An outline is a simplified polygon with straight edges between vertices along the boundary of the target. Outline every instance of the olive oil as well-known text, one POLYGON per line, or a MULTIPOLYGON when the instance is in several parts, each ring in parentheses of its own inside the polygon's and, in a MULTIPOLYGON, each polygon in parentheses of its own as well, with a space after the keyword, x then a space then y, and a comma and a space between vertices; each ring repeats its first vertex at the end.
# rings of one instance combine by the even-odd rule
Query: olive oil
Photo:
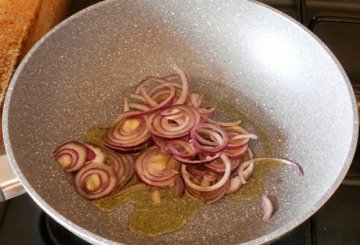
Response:
POLYGON ((155 205, 150 199, 150 189, 144 185, 139 188, 133 188, 129 187, 129 191, 125 191, 121 194, 110 198, 106 198, 94 201, 95 205, 100 209, 106 212, 110 212, 115 210, 124 203, 127 202, 133 203, 135 207, 129 218, 129 229, 136 233, 142 234, 148 236, 154 237, 166 233, 176 231, 189 221, 202 204, 200 201, 192 197, 187 193, 179 199, 174 199, 172 191, 163 189, 160 190, 161 194, 161 202, 155 205))
POLYGON ((96 126, 91 128, 87 131, 87 132, 85 136, 85 142, 90 143, 94 145, 101 146, 101 143, 103 135, 107 132, 108 128, 109 127, 96 126))

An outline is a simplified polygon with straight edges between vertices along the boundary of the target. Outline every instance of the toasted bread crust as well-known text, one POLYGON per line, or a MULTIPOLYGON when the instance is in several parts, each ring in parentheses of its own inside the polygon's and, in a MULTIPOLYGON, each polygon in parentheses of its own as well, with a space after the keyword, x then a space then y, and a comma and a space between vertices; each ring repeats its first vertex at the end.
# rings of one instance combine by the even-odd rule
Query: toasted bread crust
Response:
MULTIPOLYGON (((59 22, 66 16, 70 1, 71 0, 0 0, 0 84, 0 110, 2 108, 6 90, 13 74, 19 62, 35 43, 50 29, 59 22)), ((2 131, 0 126, 0 153, 3 152, 2 135, 2 131)))
POLYGON ((5 93, 11 76, 14 71, 31 27, 34 23, 40 10, 41 0, 0 0, 0 26, 3 28, 0 28, 0 103, 2 104, 5 93))

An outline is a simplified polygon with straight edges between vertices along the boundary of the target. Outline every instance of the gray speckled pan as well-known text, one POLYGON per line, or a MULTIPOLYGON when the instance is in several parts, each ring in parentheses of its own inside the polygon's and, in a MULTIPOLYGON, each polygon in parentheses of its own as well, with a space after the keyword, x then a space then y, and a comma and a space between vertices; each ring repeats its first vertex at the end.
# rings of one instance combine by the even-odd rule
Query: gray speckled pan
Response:
MULTIPOLYGON (((252 1, 159 1, 137 1, 108 1, 89 8, 61 23, 36 45, 23 61, 13 78, 6 99, 3 124, 8 156, 15 171, 27 191, 38 204, 56 220, 73 232, 91 243, 161 244, 206 244, 265 243, 277 238, 303 222, 325 203, 339 185, 348 170, 356 146, 358 131, 357 111, 354 96, 346 74, 329 50, 315 37, 294 21, 270 8, 252 1), (304 177, 299 177, 286 167, 271 172, 265 182, 263 191, 276 200, 278 208, 270 222, 262 222, 258 198, 241 202, 221 201, 213 205, 204 206, 182 230, 155 238, 144 237, 128 231, 127 219, 132 207, 127 204, 114 213, 104 214, 76 193, 71 176, 63 172, 53 159, 52 152, 61 143, 74 138, 81 140, 89 127, 101 124, 107 124, 120 112, 123 96, 129 93, 137 82, 147 75, 164 75, 173 73, 169 66, 175 62, 188 73, 198 88, 228 101, 263 128, 272 143, 275 156, 290 158, 302 164, 305 172, 304 177)), ((254 150, 261 153, 261 143, 254 150)))

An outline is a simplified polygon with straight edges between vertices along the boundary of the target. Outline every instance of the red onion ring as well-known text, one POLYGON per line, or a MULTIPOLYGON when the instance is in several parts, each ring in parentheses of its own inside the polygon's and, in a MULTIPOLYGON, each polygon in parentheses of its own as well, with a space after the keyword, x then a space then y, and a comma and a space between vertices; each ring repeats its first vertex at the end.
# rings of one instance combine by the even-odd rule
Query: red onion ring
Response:
POLYGON ((92 162, 99 163, 103 163, 105 160, 105 155, 103 151, 100 148, 88 143, 84 143, 85 147, 87 147, 87 156, 85 164, 86 165, 92 162))
POLYGON ((181 198, 184 193, 185 187, 184 182, 181 177, 179 177, 175 180, 174 184, 175 196, 175 198, 181 198))
POLYGON ((173 74, 169 75, 162 78, 168 82, 170 82, 174 80, 178 79, 179 75, 177 74, 173 74))
POLYGON ((230 182, 230 186, 227 192, 227 194, 229 194, 237 192, 242 186, 243 185, 239 176, 234 176, 236 177, 231 178, 230 182))
POLYGON ((142 104, 136 103, 129 103, 129 107, 133 109, 145 112, 146 111, 150 110, 151 109, 147 106, 142 104))
POLYGON ((201 95, 197 93, 191 93, 190 96, 191 107, 192 105, 193 107, 198 109, 202 103, 203 99, 203 95, 201 95))
POLYGON ((117 179, 116 188, 119 188, 118 189, 122 187, 133 177, 134 173, 134 161, 130 155, 122 154, 121 155, 107 150, 106 154, 107 158, 105 162, 108 166, 112 167, 115 175, 117 179))
POLYGON ((174 141, 169 141, 167 144, 167 148, 171 154, 175 155, 181 158, 191 158, 196 156, 197 152, 193 145, 188 142, 180 140, 172 140, 174 141))
POLYGON ((229 189, 230 185, 230 180, 227 180, 225 184, 218 189, 208 192, 201 192, 202 199, 203 199, 205 203, 209 203, 207 204, 213 203, 219 200, 226 194, 229 189))
POLYGON ((175 103, 175 105, 178 105, 183 104, 186 102, 189 92, 188 78, 184 71, 179 68, 175 63, 172 67, 175 71, 177 73, 178 73, 181 79, 182 83, 182 90, 181 94, 179 98, 175 103))
POLYGON ((229 149, 225 149, 224 152, 229 158, 233 159, 237 159, 243 157, 247 153, 249 148, 247 143, 244 145, 237 148, 229 149))
MULTIPOLYGON (((169 94, 166 100, 165 99, 162 103, 158 104, 155 101, 156 105, 150 109, 136 113, 134 113, 134 115, 129 116, 132 117, 138 117, 142 116, 149 115, 163 109, 172 105, 176 97, 176 91, 174 87, 170 86, 169 89, 170 89, 169 94)), ((145 98, 146 100, 148 99, 146 98, 145 98)))
POLYGON ((156 181, 164 181, 169 179, 176 175, 178 175, 180 166, 179 162, 177 161, 173 158, 165 156, 166 158, 167 163, 166 164, 166 168, 162 170, 159 170, 151 166, 154 164, 156 165, 152 159, 151 161, 151 157, 148 157, 143 160, 142 165, 142 166, 144 170, 144 176, 150 179, 155 179, 156 177, 156 181))
POLYGON ((163 96, 168 96, 169 92, 170 91, 166 90, 169 87, 174 87, 176 90, 176 96, 182 92, 180 92, 178 91, 182 89, 182 86, 177 83, 167 82, 166 83, 160 84, 156 86, 150 90, 149 95, 155 103, 161 103, 157 101, 161 101, 163 100, 163 96))
POLYGON ((220 152, 213 155, 207 155, 198 160, 199 159, 193 159, 183 158, 176 155, 173 155, 174 158, 180 162, 186 164, 203 164, 211 162, 219 158, 222 153, 220 152))
POLYGON ((257 139, 257 136, 253 134, 241 134, 231 135, 231 137, 229 137, 229 134, 227 134, 229 138, 229 142, 226 148, 227 149, 233 149, 238 148, 245 145, 249 143, 250 139, 257 139))
POLYGON ((168 140, 163 138, 152 135, 152 139, 156 146, 157 146, 161 149, 163 153, 167 154, 171 154, 171 153, 168 148, 167 146, 168 142, 168 140))
POLYGON ((214 107, 210 107, 208 108, 199 108, 198 110, 202 117, 209 117, 213 116, 216 110, 216 108, 214 107))
POLYGON ((171 113, 171 110, 176 111, 176 118, 172 113, 170 116, 164 115, 161 111, 148 117, 147 122, 147 126, 151 133, 156 136, 169 139, 181 138, 189 134, 190 130, 197 124, 200 122, 200 117, 197 111, 190 107, 183 105, 179 105, 177 106, 173 106, 166 109, 167 113, 171 113), (180 125, 173 119, 183 119, 184 124, 180 125))
POLYGON ((188 186, 186 186, 187 188, 188 193, 192 196, 202 201, 203 202, 208 204, 213 203, 221 199, 227 192, 230 186, 230 180, 227 180, 225 184, 219 188, 215 190, 207 192, 202 192, 192 189, 188 186))
POLYGON ((128 99, 126 98, 124 98, 123 107, 123 112, 126 112, 130 110, 129 103, 128 104, 128 99))
POLYGON ((150 83, 153 82, 160 84, 166 83, 168 81, 166 80, 161 78, 155 77, 149 76, 151 77, 147 77, 140 82, 136 87, 134 93, 135 95, 139 95, 141 90, 141 88, 150 83))
POLYGON ((88 199, 97 199, 105 196, 111 192, 114 188, 116 184, 116 178, 111 168, 104 164, 92 163, 80 169, 75 178, 75 183, 78 193, 82 196, 88 199), (100 183, 93 183, 97 181, 100 183), (88 178, 94 179, 92 180, 88 178))
MULTIPOLYGON (((220 159, 217 159, 209 163, 205 164, 206 167, 216 172, 220 172, 221 173, 225 172, 225 168, 224 164, 223 164, 218 160, 220 159)), ((230 159, 230 156, 229 158, 231 162, 231 171, 233 171, 239 167, 240 163, 242 160, 238 158, 236 159, 230 159)))
POLYGON ((238 170, 238 175, 240 179, 242 184, 246 184, 247 183, 246 180, 247 180, 252 176, 254 169, 254 161, 252 161, 248 160, 250 161, 246 161, 241 164, 238 170))
POLYGON ((254 154, 250 147, 248 147, 247 151, 248 157, 249 159, 253 159, 254 158, 254 154))
POLYGON ((135 146, 136 148, 142 145, 146 142, 151 138, 151 133, 147 128, 145 119, 141 117, 137 118, 129 118, 129 116, 134 114, 131 112, 125 112, 119 117, 118 121, 114 126, 110 128, 104 136, 103 141, 103 145, 111 149, 122 151, 133 150, 135 146), (133 125, 130 124, 133 123, 133 125))
POLYGON ((261 199, 261 207, 263 211, 263 220, 266 221, 270 220, 274 212, 274 207, 271 201, 267 195, 263 195, 261 199))
POLYGON ((200 178, 204 176, 208 170, 209 169, 204 166, 206 165, 202 165, 198 164, 199 165, 188 165, 187 170, 191 176, 195 177, 193 178, 198 178, 198 177, 200 178))
POLYGON ((256 157, 258 158, 253 158, 243 162, 241 166, 244 165, 248 165, 252 162, 257 163, 263 161, 274 161, 278 162, 291 166, 296 171, 299 176, 303 176, 305 174, 301 165, 295 162, 284 158, 268 157, 256 157))
MULTIPOLYGON (((237 132, 235 133, 246 134, 250 134, 249 132, 242 127, 238 125, 236 126, 224 126, 224 131, 225 129, 226 133, 237 132)), ((242 121, 238 121, 236 122, 240 122, 242 121)))
POLYGON ((152 147, 146 151, 141 154, 138 158, 135 163, 135 171, 138 177, 144 182, 152 186, 162 187, 169 186, 173 185, 177 177, 178 179, 178 170, 180 165, 177 161, 173 162, 170 162, 171 157, 164 155, 158 147, 152 147), (159 158, 159 161, 167 160, 165 166, 156 165, 155 158, 159 158))
POLYGON ((200 186, 193 183, 190 179, 190 175, 186 169, 186 165, 182 165, 181 168, 181 173, 186 185, 195 190, 203 192, 207 192, 215 190, 219 188, 225 184, 229 179, 231 171, 231 164, 229 159, 225 154, 221 154, 220 158, 221 158, 225 166, 225 170, 224 174, 220 180, 215 184, 207 187, 200 186))
POLYGON ((221 129, 221 127, 211 124, 207 123, 202 123, 197 125, 191 130, 190 135, 194 145, 199 151, 207 153, 216 153, 220 152, 227 146, 228 140, 226 133, 221 129), (206 138, 203 135, 209 136, 206 138))
POLYGON ((86 147, 81 143, 74 141, 70 141, 60 146, 54 153, 54 157, 62 166, 66 172, 73 172, 78 170, 82 167, 83 167, 86 161, 88 151, 86 147))
POLYGON ((131 93, 130 98, 141 101, 141 102, 145 103, 145 99, 143 98, 144 97, 138 94, 132 94, 131 93))

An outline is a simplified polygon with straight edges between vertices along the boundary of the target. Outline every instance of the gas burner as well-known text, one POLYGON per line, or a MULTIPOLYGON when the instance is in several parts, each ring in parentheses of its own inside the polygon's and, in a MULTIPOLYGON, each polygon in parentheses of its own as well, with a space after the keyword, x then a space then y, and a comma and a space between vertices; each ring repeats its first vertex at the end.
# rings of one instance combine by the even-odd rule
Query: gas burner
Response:
POLYGON ((45 213, 41 213, 39 221, 39 223, 41 235, 43 239, 46 244, 63 245, 71 244, 74 245, 88 245, 90 244, 86 242, 75 235, 62 226, 45 213))

